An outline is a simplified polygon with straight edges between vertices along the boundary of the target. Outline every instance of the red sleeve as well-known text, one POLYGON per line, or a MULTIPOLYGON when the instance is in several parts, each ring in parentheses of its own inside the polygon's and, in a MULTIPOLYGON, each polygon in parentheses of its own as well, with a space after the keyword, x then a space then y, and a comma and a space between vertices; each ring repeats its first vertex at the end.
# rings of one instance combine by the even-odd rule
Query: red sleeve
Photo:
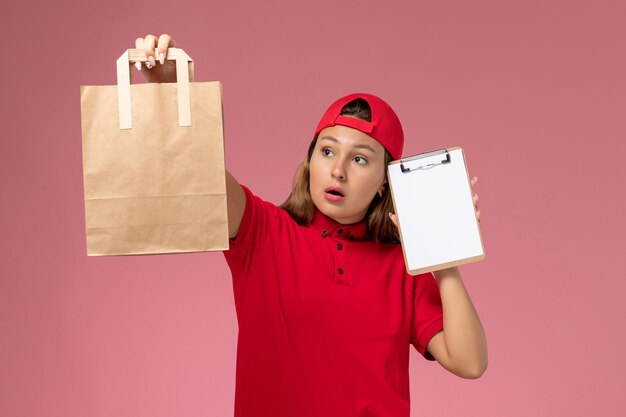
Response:
POLYGON ((241 185, 246 198, 245 207, 241 223, 236 237, 229 240, 229 250, 222 251, 234 277, 245 274, 250 270, 251 264, 257 250, 269 235, 269 231, 272 225, 275 221, 279 210, 274 204, 263 200, 259 197, 253 194, 249 188, 244 185, 241 185))
POLYGON ((411 342, 418 352, 424 356, 427 360, 436 360, 426 349, 429 342, 435 334, 443 329, 443 310, 438 285, 432 273, 426 273, 414 277, 413 322, 411 332, 411 342))

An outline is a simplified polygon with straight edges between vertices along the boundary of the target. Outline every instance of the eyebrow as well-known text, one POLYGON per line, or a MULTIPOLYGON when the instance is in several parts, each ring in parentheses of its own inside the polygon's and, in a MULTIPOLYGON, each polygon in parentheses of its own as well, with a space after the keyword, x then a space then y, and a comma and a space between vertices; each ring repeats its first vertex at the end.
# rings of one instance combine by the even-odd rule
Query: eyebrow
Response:
MULTIPOLYGON (((376 154, 376 151, 371 146, 364 144, 358 144, 353 146, 353 148, 370 150, 372 153, 376 154)), ((320 139, 321 140, 326 140, 331 141, 336 143, 340 142, 335 138, 331 136, 325 136, 320 139)))

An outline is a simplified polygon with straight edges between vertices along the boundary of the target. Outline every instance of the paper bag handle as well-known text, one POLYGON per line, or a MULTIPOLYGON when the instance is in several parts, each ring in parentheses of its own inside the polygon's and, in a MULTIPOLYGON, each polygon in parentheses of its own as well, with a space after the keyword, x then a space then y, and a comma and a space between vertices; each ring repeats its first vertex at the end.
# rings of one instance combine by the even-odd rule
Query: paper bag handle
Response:
MULTIPOLYGON (((120 129, 132 129, 131 106, 130 81, 130 65, 136 62, 147 62, 147 57, 144 50, 140 49, 127 49, 117 60, 118 109, 119 111, 119 121, 120 129)), ((177 86, 178 90, 178 104, 179 126, 191 126, 190 103, 189 82, 194 80, 194 62, 181 48, 168 48, 166 59, 176 61, 177 86)))

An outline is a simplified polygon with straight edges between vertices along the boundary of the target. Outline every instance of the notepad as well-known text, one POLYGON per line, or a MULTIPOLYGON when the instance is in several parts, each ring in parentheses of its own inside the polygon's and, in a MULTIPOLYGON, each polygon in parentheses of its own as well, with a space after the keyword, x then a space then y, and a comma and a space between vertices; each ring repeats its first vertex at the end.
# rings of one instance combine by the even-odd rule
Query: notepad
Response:
POLYGON ((485 256, 483 242, 475 212, 472 190, 463 149, 458 146, 421 154, 391 162, 388 166, 389 181, 396 215, 398 219, 402 246, 407 270, 409 274, 416 275, 482 260, 485 256))

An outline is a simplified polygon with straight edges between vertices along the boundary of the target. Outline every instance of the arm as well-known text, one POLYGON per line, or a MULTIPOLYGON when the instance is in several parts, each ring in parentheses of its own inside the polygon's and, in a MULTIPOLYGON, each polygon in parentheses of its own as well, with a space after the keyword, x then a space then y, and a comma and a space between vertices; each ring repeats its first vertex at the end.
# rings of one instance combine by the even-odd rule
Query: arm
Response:
MULTIPOLYGON (((483 329, 478 316, 463 283, 458 267, 455 267, 433 272, 437 282, 442 302, 443 312, 444 329, 432 337, 427 347, 427 351, 446 369, 458 376, 465 378, 479 378, 485 371, 488 363, 487 344, 483 329)), ((473 197, 477 219, 480 222, 480 211, 478 207, 478 197, 475 193, 473 197)), ((391 219, 398 228, 397 218, 394 213, 388 213, 391 219)), ((478 181, 476 176, 471 181, 472 191, 474 184, 478 181)))
POLYGON ((464 285, 457 266, 439 271, 435 271, 434 275, 438 284, 442 301, 444 320, 444 330, 436 334, 428 344, 427 349, 440 364, 446 369, 458 376, 472 379, 480 377, 486 370, 488 361, 487 344, 482 325, 464 285))
MULTIPOLYGON (((482 325, 464 285, 458 267, 433 272, 439 287, 442 303, 444 318, 444 330, 435 335, 428 344, 427 349, 444 368, 461 377, 468 378, 479 378, 485 371, 488 363, 487 344, 482 325)), ((480 222, 480 210, 478 206, 478 197, 475 193, 473 197, 477 219, 480 222)), ((477 181, 475 176, 471 181, 472 190, 477 181)))
MULTIPOLYGON (((169 47, 176 47, 176 42, 169 34, 162 34, 159 38, 150 34, 143 38, 137 38, 135 41, 135 47, 144 50, 152 67, 148 68, 138 62, 137 70, 141 71, 149 82, 157 82, 161 83, 172 82, 176 82, 176 62, 171 60, 167 61, 164 59, 169 47)), ((231 239, 236 237, 241 223, 246 203, 245 193, 236 179, 226 169, 226 182, 229 235, 231 239)))
POLYGON ((232 176, 228 170, 226 170, 226 181, 227 201, 228 213, 229 237, 232 239, 236 237, 241 223, 245 208, 246 202, 245 194, 241 186, 236 179, 232 176))

